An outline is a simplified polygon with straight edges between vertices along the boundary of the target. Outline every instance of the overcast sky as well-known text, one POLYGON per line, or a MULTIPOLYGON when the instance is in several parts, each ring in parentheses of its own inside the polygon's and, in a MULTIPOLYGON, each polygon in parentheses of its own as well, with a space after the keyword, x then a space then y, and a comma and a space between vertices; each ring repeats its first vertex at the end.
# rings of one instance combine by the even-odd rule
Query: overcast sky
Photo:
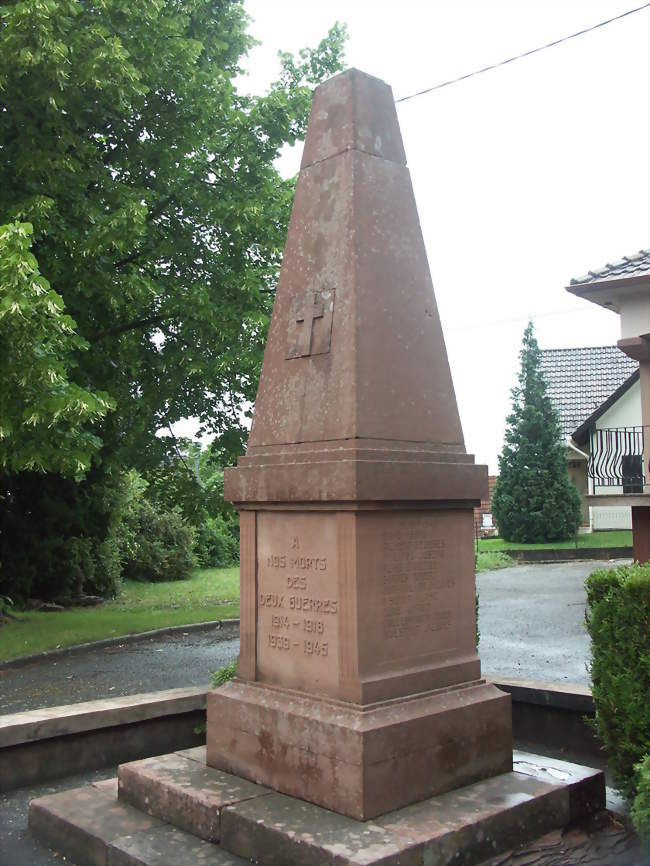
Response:
MULTIPOLYGON (((399 105, 398 113, 446 341, 468 451, 495 472, 527 318, 533 318, 541 348, 614 344, 619 336, 619 317, 564 292, 571 278, 650 245, 650 7, 550 50, 399 105)), ((253 34, 263 43, 249 55, 246 89, 263 93, 279 71, 277 52, 315 45, 336 19, 348 25, 347 63, 387 81, 398 98, 558 38, 642 4, 637 0, 471 2, 467 0, 420 2, 272 0, 246 0, 253 34)), ((301 148, 288 149, 279 166, 285 175, 297 173, 301 148)))

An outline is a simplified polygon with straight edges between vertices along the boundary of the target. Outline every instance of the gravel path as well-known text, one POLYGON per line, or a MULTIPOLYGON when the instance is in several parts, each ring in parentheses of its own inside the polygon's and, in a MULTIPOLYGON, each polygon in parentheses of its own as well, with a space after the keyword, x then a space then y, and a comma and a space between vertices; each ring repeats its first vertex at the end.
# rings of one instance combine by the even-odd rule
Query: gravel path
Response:
POLYGON ((603 566, 613 567, 624 562, 620 560, 607 563, 581 562, 523 565, 476 575, 479 594, 479 624, 481 636, 479 650, 485 675, 588 685, 589 640, 584 619, 586 598, 583 581, 593 571, 603 566))

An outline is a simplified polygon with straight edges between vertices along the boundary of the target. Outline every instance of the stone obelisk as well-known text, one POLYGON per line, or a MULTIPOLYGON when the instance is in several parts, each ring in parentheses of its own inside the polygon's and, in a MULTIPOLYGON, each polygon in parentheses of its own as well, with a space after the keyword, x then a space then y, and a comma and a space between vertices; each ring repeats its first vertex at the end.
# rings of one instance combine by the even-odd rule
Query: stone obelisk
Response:
POLYGON ((247 454, 226 474, 225 491, 241 515, 241 645, 237 678, 208 696, 207 763, 361 820, 441 792, 512 768, 511 699, 481 679, 475 644, 473 509, 487 489, 487 472, 466 453, 446 351, 391 90, 379 80, 352 69, 318 87, 315 94, 271 322, 247 454))

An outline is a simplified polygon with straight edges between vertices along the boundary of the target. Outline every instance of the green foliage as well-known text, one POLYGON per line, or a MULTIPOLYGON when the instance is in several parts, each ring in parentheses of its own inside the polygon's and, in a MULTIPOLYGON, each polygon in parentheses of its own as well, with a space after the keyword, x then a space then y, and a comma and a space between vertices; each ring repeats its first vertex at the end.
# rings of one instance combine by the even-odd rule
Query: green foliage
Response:
POLYGON ((124 510, 119 530, 119 545, 124 578, 148 581, 159 581, 180 580, 188 578, 195 563, 193 552, 193 530, 176 511, 162 510, 154 507, 144 496, 146 485, 133 471, 130 475, 131 490, 128 504, 124 510))
POLYGON ((211 681, 212 687, 216 688, 226 683, 235 677, 237 673, 237 660, 233 660, 220 668, 212 674, 211 681))
POLYGON ((515 561, 508 555, 500 551, 478 551, 475 556, 475 569, 477 573, 509 567, 515 565, 515 561))
POLYGON ((159 466, 145 474, 147 486, 146 497, 153 504, 160 508, 170 510, 179 509, 186 521, 195 528, 195 551, 199 565, 205 567, 226 567, 239 561, 239 518, 233 507, 223 499, 223 470, 216 462, 213 449, 201 449, 198 444, 185 441, 177 443, 177 455, 175 459, 165 459, 159 466))
POLYGON ((630 811, 630 815, 635 829, 643 844, 650 848, 650 754, 648 754, 635 766, 636 790, 636 795, 630 811))
POLYGON ((0 474, 0 591, 21 600, 31 596, 47 599, 73 597, 81 592, 111 596, 117 592, 120 568, 115 536, 125 495, 123 477, 109 473, 100 465, 92 468, 82 482, 49 473, 25 472, 17 474, 0 474))
POLYGON ((568 476, 565 449, 561 437, 557 416, 546 392, 546 385, 541 369, 541 354, 530 322, 525 330, 520 356, 521 364, 517 387, 512 390, 513 408, 507 419, 504 447, 499 459, 499 476, 492 499, 492 511, 501 536, 513 542, 549 542, 569 538, 576 533, 580 522, 580 494, 568 476))
POLYGON ((3 380, 0 392, 0 468, 6 471, 39 470, 77 476, 89 468, 91 459, 101 442, 89 425, 104 417, 114 405, 107 394, 82 387, 70 380, 77 354, 88 349, 88 344, 77 335, 75 321, 66 313, 63 299, 40 273, 36 259, 30 250, 33 229, 30 223, 17 223, 0 226, 0 372, 3 380))
POLYGON ((636 783, 634 767, 650 750, 650 622, 650 564, 642 565, 635 564, 610 570, 602 569, 594 572, 586 579, 587 599, 587 623, 592 645, 592 689, 596 711, 595 727, 609 755, 615 782, 627 797, 633 797, 636 783))
POLYGON ((311 86, 341 69, 345 29, 336 24, 317 48, 302 51, 298 59, 282 54, 282 75, 265 96, 247 96, 234 87, 242 59, 251 45, 243 3, 220 0, 23 0, 0 5, 0 214, 34 225, 34 253, 53 287, 52 304, 64 303, 80 341, 69 381, 92 392, 107 391, 118 407, 94 433, 121 463, 141 469, 157 465, 170 443, 156 437, 156 431, 190 415, 198 418, 204 429, 220 434, 240 424, 240 407, 254 397, 294 185, 281 179, 273 164, 283 145, 304 135, 311 101, 311 86))
MULTIPOLYGON (((0 496, 12 496, 2 527, 0 585, 48 597, 82 579, 106 587, 114 580, 116 560, 108 525, 117 522, 120 508, 105 510, 125 466, 150 474, 153 508, 157 510, 154 474, 177 459, 175 439, 155 435, 184 417, 198 417, 203 432, 214 432, 230 460, 246 435, 241 419, 254 397, 292 199, 293 181, 283 181, 273 164, 282 147, 305 134, 313 84, 340 70, 346 30, 336 24, 317 48, 282 58, 282 75, 265 96, 248 96, 235 87, 241 60, 251 45, 243 3, 231 0, 7 0, 0 7, 0 211, 4 224, 0 261, 3 297, 19 300, 0 307, 0 374, 8 396, 0 398, 0 467, 5 467, 0 496), (92 466, 78 492, 53 473, 81 475, 92 466), (40 488, 31 469, 46 473, 40 488)), ((184 535, 177 517, 165 517, 157 535, 184 535)), ((176 490, 184 510, 193 497, 187 477, 176 490)), ((155 560, 172 565, 159 549, 147 552, 149 566, 155 560)), ((179 574, 187 569, 186 555, 171 568, 179 574)))
POLYGON ((239 561, 239 526, 237 520, 227 521, 220 515, 216 517, 208 517, 197 530, 195 548, 198 564, 203 567, 227 567, 239 561))

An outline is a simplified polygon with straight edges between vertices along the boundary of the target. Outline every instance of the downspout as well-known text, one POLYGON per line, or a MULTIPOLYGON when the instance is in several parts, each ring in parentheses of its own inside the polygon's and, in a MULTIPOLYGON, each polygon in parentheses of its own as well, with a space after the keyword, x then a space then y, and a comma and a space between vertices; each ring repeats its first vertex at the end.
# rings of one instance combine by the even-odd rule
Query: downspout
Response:
POLYGON ((588 461, 590 455, 586 453, 581 450, 575 445, 571 439, 567 439, 566 442, 567 447, 574 451, 582 457, 588 461))

